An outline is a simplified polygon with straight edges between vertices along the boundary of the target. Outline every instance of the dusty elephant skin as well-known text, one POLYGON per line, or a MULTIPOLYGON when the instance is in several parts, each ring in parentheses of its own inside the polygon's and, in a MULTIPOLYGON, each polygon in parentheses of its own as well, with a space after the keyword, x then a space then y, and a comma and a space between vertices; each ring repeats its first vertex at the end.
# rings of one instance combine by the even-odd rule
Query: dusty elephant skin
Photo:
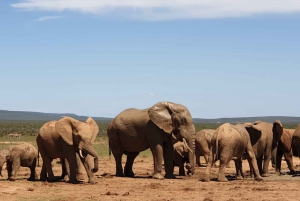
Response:
POLYGON ((292 143, 293 151, 293 155, 297 155, 300 159, 300 123, 296 128, 292 136, 292 143))
POLYGON ((202 166, 200 162, 200 156, 204 156, 206 163, 208 162, 208 157, 210 153, 211 141, 212 136, 215 131, 214 129, 204 129, 202 130, 201 130, 196 133, 195 144, 195 148, 196 164, 200 167, 202 166))
POLYGON ((37 175, 35 170, 36 168, 36 164, 37 160, 38 152, 35 147, 31 144, 27 143, 22 144, 9 146, 8 148, 4 149, 0 152, 0 174, 2 177, 2 167, 5 162, 7 163, 8 180, 13 181, 15 181, 17 173, 20 167, 26 167, 30 168, 30 176, 28 180, 33 181, 37 179, 37 175))
MULTIPOLYGON (((283 128, 279 120, 278 120, 273 123, 274 124, 260 121, 258 121, 253 124, 249 123, 245 123, 244 125, 250 136, 252 146, 257 160, 257 164, 259 169, 260 174, 264 177, 270 176, 268 167, 272 156, 273 156, 275 162, 276 160, 276 155, 277 151, 278 143, 281 137, 283 130, 283 128)), ((252 172, 252 168, 250 171, 252 172)))
POLYGON ((67 159, 69 168, 64 167, 65 162, 61 163, 63 168, 62 177, 64 177, 68 168, 69 170, 69 182, 74 183, 79 183, 77 176, 80 171, 80 163, 83 163, 90 183, 95 183, 95 177, 93 173, 98 171, 98 157, 97 152, 93 149, 92 144, 96 137, 99 131, 99 129, 96 123, 92 118, 88 118, 85 123, 69 117, 65 117, 57 121, 50 121, 42 126, 36 139, 39 150, 43 159, 43 164, 40 176, 40 181, 49 181, 51 182, 56 181, 52 170, 51 161, 56 158, 60 158, 62 160, 67 159), (85 157, 81 158, 78 154, 81 150, 83 156, 89 155, 92 157, 85 157))
MULTIPOLYGON (((164 158, 165 169, 166 173, 165 178, 174 178, 173 169, 173 152, 172 133, 176 135, 177 140, 181 141, 185 139, 188 145, 192 150, 194 152, 195 146, 195 128, 193 124, 192 117, 188 109, 182 105, 169 102, 160 102, 149 108, 141 110, 137 109, 129 109, 125 110, 112 120, 107 130, 107 132, 109 139, 109 145, 115 158, 116 166, 116 176, 134 177, 134 173, 132 170, 134 160, 139 153, 140 152, 150 148, 154 161, 154 172, 152 177, 158 179, 163 179, 162 170, 162 161, 164 158), (124 171, 121 162, 123 153, 127 155, 127 158, 124 171)), ((194 154, 190 152, 189 157, 191 169, 191 173, 193 174, 195 169, 194 160, 194 154)))
POLYGON ((229 181, 225 176, 225 170, 226 166, 230 160, 234 160, 236 169, 236 179, 243 179, 242 162, 241 158, 245 151, 248 162, 250 166, 254 169, 255 179, 258 180, 262 180, 258 170, 257 164, 253 149, 251 144, 249 135, 245 128, 241 125, 232 125, 227 123, 220 126, 214 133, 212 137, 210 153, 208 160, 208 164, 206 169, 206 173, 204 181, 210 181, 210 175, 211 169, 214 163, 218 160, 220 160, 220 163, 218 177, 218 181, 223 182, 229 181))

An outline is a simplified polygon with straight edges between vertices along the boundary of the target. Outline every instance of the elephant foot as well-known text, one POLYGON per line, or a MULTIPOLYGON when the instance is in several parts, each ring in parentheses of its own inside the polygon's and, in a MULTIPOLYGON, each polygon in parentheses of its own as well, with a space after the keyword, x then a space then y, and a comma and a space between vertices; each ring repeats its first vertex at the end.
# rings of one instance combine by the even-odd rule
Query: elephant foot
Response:
POLYGON ((128 177, 133 178, 135 175, 133 171, 125 171, 124 174, 125 177, 128 177))
POLYGON ((77 184, 83 183, 83 182, 76 179, 72 179, 74 180, 69 180, 68 183, 77 184))
POLYGON ((287 174, 292 175, 296 174, 295 173, 295 172, 296 171, 292 170, 287 174))
POLYGON ((26 180, 31 181, 35 181, 36 179, 34 176, 33 178, 31 177, 26 180))
POLYGON ((200 177, 199 181, 208 182, 210 182, 210 178, 208 177, 203 178, 205 179, 201 179, 200 177))
POLYGON ((77 180, 82 181, 86 180, 85 179, 85 176, 82 174, 77 174, 76 176, 77 180))
POLYGON ((97 184, 98 182, 94 180, 89 180, 88 183, 91 184, 97 184))
POLYGON ((163 179, 165 178, 161 175, 163 174, 157 173, 156 173, 152 175, 152 178, 157 179, 163 179))
POLYGON ((39 181, 47 181, 47 178, 40 178, 39 181))
MULTIPOLYGON (((177 177, 172 173, 168 173, 164 175, 166 176, 163 178, 170 179, 174 179, 177 177)), ((184 176, 185 176, 185 175, 184 174, 184 176)))
POLYGON ((262 181, 264 179, 260 176, 258 176, 254 178, 256 179, 254 180, 258 181, 262 181))
POLYGON ((220 182, 228 182, 228 179, 224 176, 220 176, 222 177, 218 177, 217 181, 220 182))
POLYGON ((270 174, 266 173, 265 173, 260 176, 265 177, 267 177, 272 176, 270 174))
POLYGON ((15 181, 15 178, 11 177, 9 177, 8 180, 11 181, 15 181))
POLYGON ((243 180, 244 178, 243 177, 239 175, 240 176, 236 176, 236 180, 243 180))
POLYGON ((124 173, 121 171, 117 171, 115 175, 117 177, 124 177, 124 173))

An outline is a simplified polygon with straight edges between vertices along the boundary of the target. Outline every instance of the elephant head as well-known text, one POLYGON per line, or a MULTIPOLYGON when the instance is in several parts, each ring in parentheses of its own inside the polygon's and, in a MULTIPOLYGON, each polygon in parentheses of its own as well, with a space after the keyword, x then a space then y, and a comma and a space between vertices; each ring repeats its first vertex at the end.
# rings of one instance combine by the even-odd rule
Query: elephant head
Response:
POLYGON ((0 176, 3 177, 2 172, 2 168, 5 162, 10 159, 10 151, 7 149, 3 149, 0 153, 0 176))
POLYGON ((186 107, 182 105, 169 102, 159 102, 153 106, 148 110, 148 114, 152 122, 155 124, 166 133, 172 135, 172 132, 176 136, 177 140, 182 141, 186 141, 186 142, 191 150, 189 153, 189 158, 192 174, 194 173, 195 165, 194 159, 195 145, 195 127, 193 123, 192 117, 189 111, 186 107))
POLYGON ((55 124, 55 128, 62 138, 66 143, 75 147, 79 151, 80 155, 81 155, 82 150, 85 154, 88 154, 94 157, 94 167, 91 172, 97 172, 98 170, 98 157, 97 152, 93 149, 92 144, 92 143, 95 139, 99 131, 98 125, 96 123, 92 118, 89 118, 84 122, 79 121, 70 117, 65 117, 61 119, 55 124))

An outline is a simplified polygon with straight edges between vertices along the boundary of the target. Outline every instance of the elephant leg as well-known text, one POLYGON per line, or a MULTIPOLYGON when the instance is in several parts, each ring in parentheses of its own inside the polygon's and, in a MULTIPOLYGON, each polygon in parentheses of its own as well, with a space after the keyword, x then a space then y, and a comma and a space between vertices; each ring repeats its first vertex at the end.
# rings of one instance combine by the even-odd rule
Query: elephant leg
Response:
POLYGON ((85 173, 86 175, 87 171, 90 171, 91 172, 92 167, 89 169, 88 170, 86 166, 85 168, 85 164, 88 163, 86 160, 88 156, 87 154, 84 158, 81 158, 78 153, 76 153, 77 170, 77 172, 76 176, 77 180, 82 181, 86 180, 85 179, 85 173))
MULTIPOLYGON (((230 160, 230 158, 226 156, 221 156, 223 155, 221 151, 220 157, 220 161, 219 161, 220 163, 218 175, 218 179, 216 179, 220 182, 227 182, 228 180, 225 176, 225 172, 227 164, 230 160)), ((232 155, 231 153, 230 155, 232 155)), ((227 153, 226 154, 227 156, 227 153)))
POLYGON ((214 147, 211 147, 210 154, 209 152, 208 158, 206 170, 205 175, 204 181, 209 182, 210 180, 210 175, 211 169, 214 164, 216 161, 217 160, 213 157, 213 153, 217 151, 216 150, 214 147))
POLYGON ((122 165, 122 161, 123 151, 118 149, 116 149, 112 146, 110 146, 115 160, 116 168, 116 172, 115 176, 120 177, 124 177, 123 169, 122 165))
POLYGON ((198 150, 196 150, 195 153, 196 160, 196 164, 199 168, 201 166, 200 159, 200 155, 198 150))
POLYGON ((127 177, 134 177, 135 175, 132 169, 133 164, 136 157, 138 156, 139 152, 127 152, 127 156, 126 163, 124 169, 124 176, 127 177))
POLYGON ((181 160, 179 166, 178 164, 179 168, 179 176, 185 176, 184 162, 182 161, 181 160))
POLYGON ((270 168, 268 167, 271 159, 271 153, 267 153, 264 155, 263 166, 263 173, 261 174, 263 177, 267 177, 270 176, 269 171, 268 169, 270 168))
POLYGON ((12 162, 11 161, 7 161, 7 169, 8 175, 8 179, 11 177, 12 173, 12 162))
MULTIPOLYGON (((157 144, 154 146, 150 146, 150 149, 153 155, 154 163, 154 172, 152 176, 152 178, 159 179, 163 179, 164 177, 162 175, 162 163, 163 149, 161 144, 157 144)), ((170 158, 173 159, 172 155, 170 158)))
MULTIPOLYGON (((174 172, 173 159, 173 155, 174 149, 172 141, 172 137, 170 136, 167 141, 163 143, 163 156, 165 169, 166 175, 165 173, 165 178, 174 179, 175 177, 174 172)), ((184 161, 182 159, 182 166, 184 165, 184 161)), ((184 172, 184 167, 183 170, 184 172)))
POLYGON ((242 170, 242 159, 240 158, 241 159, 234 160, 235 164, 236 172, 236 179, 238 180, 242 180, 244 178, 242 170))
MULTIPOLYGON (((254 152, 252 146, 250 142, 249 141, 246 149, 246 157, 248 161, 250 168, 254 174, 255 178, 255 180, 260 181, 262 180, 262 176, 261 178, 258 168, 258 161, 256 160, 254 152)), ((262 157, 259 158, 262 159, 262 157)))
POLYGON ((279 150, 278 150, 276 158, 275 167, 275 172, 280 175, 281 173, 281 162, 283 154, 283 152, 279 150))
MULTIPOLYGON (((264 174, 263 173, 262 163, 263 159, 263 154, 261 157, 257 158, 257 164, 260 175, 264 174)), ((253 168, 252 170, 252 176, 253 174, 253 168)))
POLYGON ((16 157, 12 162, 12 169, 11 176, 9 178, 10 181, 15 181, 17 172, 19 170, 20 166, 20 157, 16 157))
POLYGON ((284 153, 284 156, 287 164, 290 171, 290 174, 294 174, 295 173, 293 163, 293 158, 292 151, 288 152, 290 153, 284 153))
POLYGON ((39 148, 40 154, 43 160, 43 164, 41 173, 40 174, 40 180, 43 181, 53 182, 56 181, 54 176, 52 168, 52 164, 51 163, 53 159, 48 156, 44 149, 39 146, 39 148), (47 179, 47 175, 48 173, 48 177, 47 179))
POLYGON ((68 170, 69 172, 69 166, 68 161, 64 158, 60 158, 61 163, 62 167, 62 173, 60 179, 61 181, 65 181, 68 179, 65 177, 69 176, 68 170))
POLYGON ((32 163, 30 167, 29 166, 30 170, 30 173, 31 171, 30 176, 30 178, 29 176, 28 181, 34 181, 38 179, 37 176, 35 168, 36 168, 37 158, 34 158, 32 163))
POLYGON ((76 157, 76 153, 73 146, 67 144, 66 142, 62 141, 62 145, 64 153, 65 156, 68 161, 69 165, 70 173, 69 178, 69 182, 75 184, 79 183, 79 182, 76 177, 77 167, 76 157))

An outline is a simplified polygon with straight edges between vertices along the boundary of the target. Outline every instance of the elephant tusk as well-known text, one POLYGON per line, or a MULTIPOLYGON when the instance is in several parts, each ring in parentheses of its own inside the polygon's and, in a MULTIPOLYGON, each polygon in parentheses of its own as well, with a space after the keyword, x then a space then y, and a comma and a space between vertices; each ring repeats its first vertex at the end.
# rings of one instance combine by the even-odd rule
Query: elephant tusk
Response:
POLYGON ((80 148, 79 150, 79 154, 81 158, 84 158, 82 154, 82 150, 80 148))
POLYGON ((185 139, 183 137, 183 142, 184 144, 191 153, 194 153, 188 145, 185 139))

